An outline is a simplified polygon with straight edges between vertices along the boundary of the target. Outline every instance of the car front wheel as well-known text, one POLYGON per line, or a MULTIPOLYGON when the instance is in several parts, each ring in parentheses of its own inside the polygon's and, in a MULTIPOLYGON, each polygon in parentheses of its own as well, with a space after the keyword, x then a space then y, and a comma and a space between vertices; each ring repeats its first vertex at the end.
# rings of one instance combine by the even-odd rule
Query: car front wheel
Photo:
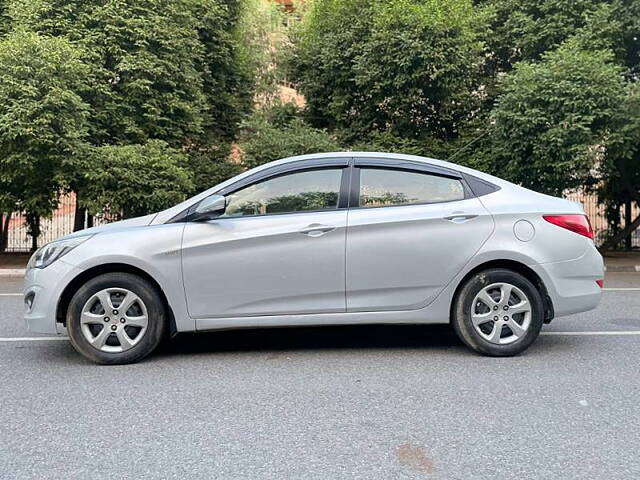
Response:
POLYGON ((77 291, 70 302, 66 319, 69 336, 73 347, 85 357, 99 364, 123 364, 136 362, 144 358, 156 348, 162 339, 166 329, 166 315, 164 305, 155 287, 146 280, 136 275, 116 272, 100 275, 90 280, 77 291))
POLYGON ((455 300, 452 318, 452 324, 457 335, 468 347, 481 354, 492 356, 512 356, 520 353, 530 346, 540 333, 544 319, 544 306, 542 296, 536 287, 523 275, 507 269, 490 269, 475 274, 464 283, 455 300))

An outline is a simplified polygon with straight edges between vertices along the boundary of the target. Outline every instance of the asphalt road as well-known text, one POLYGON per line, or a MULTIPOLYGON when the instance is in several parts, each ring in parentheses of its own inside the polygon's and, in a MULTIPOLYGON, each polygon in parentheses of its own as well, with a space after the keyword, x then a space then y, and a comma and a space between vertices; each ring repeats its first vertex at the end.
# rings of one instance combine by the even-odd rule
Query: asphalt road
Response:
POLYGON ((394 326, 253 330, 182 336, 140 365, 100 367, 81 359, 66 341, 8 341, 20 337, 36 337, 22 325, 20 295, 20 280, 0 278, 0 478, 15 479, 93 478, 316 479, 640 479, 640 290, 616 290, 640 287, 640 274, 611 274, 600 307, 593 312, 555 320, 527 353, 508 359, 483 358, 467 351, 446 327, 394 326))

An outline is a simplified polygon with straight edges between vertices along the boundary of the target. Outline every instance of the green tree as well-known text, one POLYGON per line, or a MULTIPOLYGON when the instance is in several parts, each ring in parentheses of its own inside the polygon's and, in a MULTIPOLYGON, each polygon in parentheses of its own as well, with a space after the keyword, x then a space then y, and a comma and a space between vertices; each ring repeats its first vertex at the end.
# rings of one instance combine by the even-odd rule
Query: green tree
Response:
POLYGON ((115 0, 106 2, 99 0, 14 0, 12 11, 16 25, 53 36, 64 36, 85 49, 87 62, 91 65, 91 90, 86 93, 94 111, 92 134, 96 144, 135 143, 154 138, 162 139, 175 146, 183 145, 184 139, 203 135, 204 131, 228 134, 238 122, 235 96, 242 83, 237 79, 233 32, 234 19, 229 18, 229 8, 217 0, 141 0, 131 1, 115 0))
POLYGON ((242 172, 244 169, 238 160, 232 158, 232 146, 224 142, 216 145, 203 146, 190 148, 188 162, 186 166, 193 176, 193 184, 192 193, 198 193, 208 189, 242 172))
POLYGON ((294 62, 297 81, 308 102, 308 117, 317 126, 335 128, 345 132, 348 140, 361 139, 371 131, 390 131, 395 135, 406 138, 431 137, 448 139, 456 137, 459 124, 472 109, 471 104, 477 96, 472 96, 479 45, 474 33, 472 3, 466 0, 439 1, 395 0, 357 0, 350 2, 329 0, 313 2, 301 28, 294 62))
POLYGON ((376 131, 388 130, 401 137, 416 138, 425 135, 438 138, 448 139, 456 136, 459 123, 472 108, 471 104, 474 99, 470 94, 474 86, 474 64, 479 47, 471 28, 472 10, 471 2, 464 0, 452 0, 445 2, 438 0, 419 1, 411 0, 396 0, 374 3, 372 31, 354 65, 355 78, 360 94, 367 96, 362 104, 361 117, 376 131))
POLYGON ((236 37, 241 64, 251 71, 255 86, 254 90, 256 103, 261 107, 267 107, 277 102, 280 88, 284 81, 286 72, 283 63, 283 57, 289 49, 289 24, 286 17, 279 4, 271 1, 267 2, 263 0, 242 0, 236 37))
POLYGON ((358 90, 353 71, 353 66, 370 31, 371 21, 370 13, 372 0, 355 0, 351 2, 342 2, 335 0, 322 1, 313 1, 298 30, 294 33, 295 49, 291 56, 291 70, 293 78, 299 89, 306 97, 308 118, 318 127, 343 128, 350 120, 351 112, 357 112, 358 90))
POLYGON ((8 14, 7 10, 8 8, 6 0, 0 0, 0 37, 7 33, 11 30, 11 19, 8 14))
POLYGON ((169 147, 167 143, 159 140, 151 140, 144 144, 95 147, 91 152, 93 168, 87 171, 85 195, 82 200, 85 207, 95 215, 105 214, 111 219, 127 218, 161 210, 174 205, 184 200, 193 187, 192 173, 186 168, 187 156, 179 150, 169 147))
POLYGON ((251 168, 279 159, 292 156, 312 153, 338 151, 341 149, 336 139, 324 130, 309 126, 297 117, 279 125, 275 125, 258 116, 246 125, 241 146, 244 152, 243 162, 246 167, 251 168))
POLYGON ((615 133, 610 140, 609 153, 600 166, 601 176, 601 181, 598 185, 598 193, 601 201, 606 207, 607 218, 609 223, 609 236, 602 246, 603 251, 615 246, 640 226, 640 216, 634 219, 631 216, 631 208, 634 202, 640 206, 640 84, 634 83, 628 86, 626 99, 621 106, 617 123, 618 127, 615 133), (625 229, 621 228, 621 207, 625 208, 625 229))
POLYGON ((524 60, 539 60, 544 53, 553 49, 581 30, 591 30, 593 41, 607 37, 614 43, 621 38, 622 25, 618 22, 617 11, 622 11, 624 6, 617 0, 576 0, 569 2, 562 0, 480 0, 479 4, 486 20, 480 31, 487 48, 489 64, 497 71, 508 71, 518 62, 524 60), (607 21, 601 22, 604 17, 607 21))
POLYGON ((246 43, 251 44, 242 35, 244 31, 242 24, 243 15, 248 15, 252 11, 241 9, 245 0, 184 0, 189 10, 193 12, 193 20, 198 27, 199 38, 204 48, 203 58, 196 60, 203 75, 203 89, 208 105, 208 121, 205 125, 204 143, 208 144, 234 140, 238 133, 241 122, 250 114, 253 104, 256 76, 253 65, 246 55, 246 43))
POLYGON ((82 155, 88 131, 89 107, 77 93, 84 88, 88 72, 86 66, 82 61, 82 53, 64 38, 54 38, 41 36, 35 33, 17 31, 6 35, 0 42, 0 212, 26 211, 34 249, 39 231, 39 217, 49 215, 57 207, 58 194, 67 184, 62 172, 74 169, 77 161, 82 155))
POLYGON ((539 63, 520 62, 501 84, 502 93, 492 114, 493 126, 491 130, 494 168, 499 175, 533 189, 558 196, 566 189, 582 187, 594 181, 593 172, 609 153, 608 146, 614 142, 620 119, 620 106, 624 103, 626 92, 623 69, 614 62, 614 55, 609 51, 588 51, 583 49, 578 40, 572 38, 556 50, 543 54, 539 63))
POLYGON ((640 0, 619 0, 613 4, 619 7, 614 10, 614 17, 616 21, 623 26, 622 33, 622 42, 624 62, 630 70, 631 74, 636 77, 640 71, 640 0))
MULTIPOLYGON (((220 158, 221 152, 228 152, 241 121, 252 107, 253 77, 250 64, 241 54, 238 24, 242 10, 237 0, 109 0, 10 0, 10 14, 14 26, 54 37, 63 37, 82 48, 85 63, 89 66, 86 85, 78 92, 91 107, 89 138, 92 146, 143 144, 153 139, 165 140, 171 147, 184 149, 192 160, 185 165, 201 181, 197 188, 202 187, 205 180, 223 176, 232 171, 230 165, 220 158)), ((66 171, 68 183, 83 205, 87 178, 102 164, 93 164, 94 156, 87 156, 78 168, 66 171)), ((83 228, 84 212, 77 210, 76 228, 83 228)))

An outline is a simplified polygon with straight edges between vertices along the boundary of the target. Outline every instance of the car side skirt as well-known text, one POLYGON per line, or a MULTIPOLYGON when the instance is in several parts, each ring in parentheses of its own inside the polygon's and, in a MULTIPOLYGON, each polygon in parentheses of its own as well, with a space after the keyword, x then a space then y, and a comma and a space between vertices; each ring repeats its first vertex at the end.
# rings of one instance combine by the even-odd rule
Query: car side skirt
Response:
POLYGON ((366 312, 335 313, 296 315, 259 316, 201 319, 196 320, 196 331, 207 331, 250 328, 277 327, 314 326, 329 326, 363 324, 437 324, 448 323, 449 318, 430 318, 425 315, 425 310, 398 311, 366 312))

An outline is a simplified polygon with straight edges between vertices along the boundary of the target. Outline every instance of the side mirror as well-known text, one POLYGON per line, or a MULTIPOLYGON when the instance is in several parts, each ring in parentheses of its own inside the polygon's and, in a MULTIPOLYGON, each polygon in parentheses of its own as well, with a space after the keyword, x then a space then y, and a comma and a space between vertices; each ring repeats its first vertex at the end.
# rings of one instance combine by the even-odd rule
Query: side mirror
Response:
POLYGON ((219 195, 211 195, 200 202, 195 210, 195 219, 201 220, 210 219, 223 214, 226 208, 226 197, 219 195))

